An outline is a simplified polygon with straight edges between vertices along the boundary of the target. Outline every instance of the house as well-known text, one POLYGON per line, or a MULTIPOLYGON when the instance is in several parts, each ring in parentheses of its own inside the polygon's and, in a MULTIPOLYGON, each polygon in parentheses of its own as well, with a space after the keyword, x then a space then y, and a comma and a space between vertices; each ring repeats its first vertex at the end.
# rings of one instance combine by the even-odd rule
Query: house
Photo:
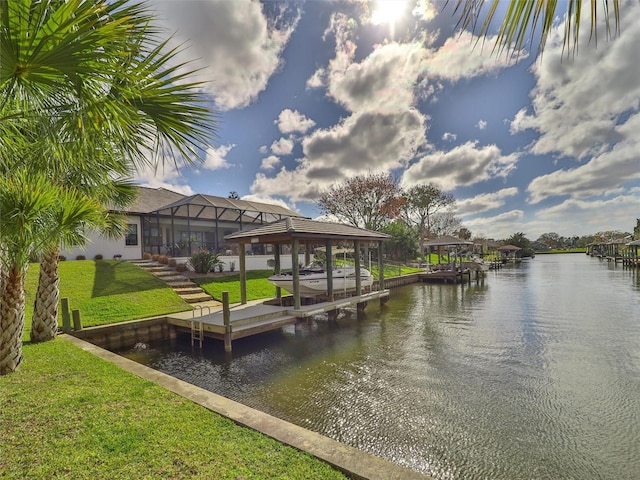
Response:
MULTIPOLYGON (((94 234, 84 248, 74 248, 60 253, 70 259, 74 259, 81 254, 90 260, 99 255, 106 259, 116 258, 127 259, 141 259, 144 253, 167 255, 173 257, 189 257, 203 248, 213 253, 219 253, 223 255, 237 255, 238 245, 225 242, 225 235, 289 217, 304 217, 298 213, 279 205, 199 194, 188 196, 162 188, 138 187, 139 195, 137 201, 124 214, 127 220, 127 231, 123 238, 112 239, 94 234)), ((271 245, 250 245, 245 247, 247 255, 268 255, 273 253, 271 245)))

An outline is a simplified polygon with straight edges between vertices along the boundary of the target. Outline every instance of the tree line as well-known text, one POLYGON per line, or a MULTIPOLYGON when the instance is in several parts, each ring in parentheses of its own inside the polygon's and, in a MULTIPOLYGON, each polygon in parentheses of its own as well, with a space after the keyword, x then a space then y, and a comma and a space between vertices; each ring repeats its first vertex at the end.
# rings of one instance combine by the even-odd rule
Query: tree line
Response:
POLYGON ((450 234, 466 239, 471 239, 471 233, 453 213, 456 199, 453 195, 440 189, 435 183, 420 184, 407 188, 400 186, 389 173, 369 173, 356 176, 337 183, 322 192, 316 203, 323 214, 356 227, 387 233, 393 238, 385 244, 386 252, 399 259, 413 259, 417 256, 424 257, 424 240, 428 238, 450 234))

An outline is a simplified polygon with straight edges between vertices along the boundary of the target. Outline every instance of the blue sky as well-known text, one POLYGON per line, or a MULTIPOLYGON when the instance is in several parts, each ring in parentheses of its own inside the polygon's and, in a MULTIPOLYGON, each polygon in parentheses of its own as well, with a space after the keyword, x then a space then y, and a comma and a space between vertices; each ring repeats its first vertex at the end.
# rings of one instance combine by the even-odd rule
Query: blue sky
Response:
POLYGON ((640 18, 640 1, 622 1, 621 35, 608 42, 601 28, 598 43, 588 41, 590 12, 585 13, 578 56, 562 58, 563 6, 559 7, 557 25, 541 58, 529 45, 515 58, 492 53, 494 37, 489 35, 481 49, 472 33, 457 31, 453 5, 423 0, 258 2, 239 0, 150 0, 158 21, 189 47, 181 55, 186 59, 195 59, 219 117, 218 136, 203 165, 138 172, 139 183, 183 192, 226 196, 234 190, 243 198, 281 203, 315 219, 321 214, 315 203, 319 192, 351 176, 371 172, 389 172, 406 187, 432 181, 457 198, 456 214, 474 234, 498 239, 523 231, 532 241, 547 231, 566 236, 589 234, 604 230, 632 231, 640 214, 640 32, 640 24, 626 19, 640 18))

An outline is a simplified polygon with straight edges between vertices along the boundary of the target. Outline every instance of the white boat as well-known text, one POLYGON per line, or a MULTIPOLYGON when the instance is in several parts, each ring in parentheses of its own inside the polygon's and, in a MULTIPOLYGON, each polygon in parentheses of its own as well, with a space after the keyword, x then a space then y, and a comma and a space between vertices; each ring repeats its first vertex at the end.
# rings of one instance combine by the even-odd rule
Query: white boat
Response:
MULTIPOLYGON (((327 272, 321 265, 314 264, 300 269, 299 274, 299 286, 301 294, 314 295, 325 293, 327 292, 327 272)), ((356 271, 354 267, 350 266, 338 267, 332 270, 333 290, 335 292, 356 290, 356 271)), ((280 274, 269 276, 268 281, 276 286, 293 293, 293 272, 285 272, 280 274)), ((370 287, 373 283, 373 275, 367 270, 361 267, 360 274, 361 288, 370 287)))

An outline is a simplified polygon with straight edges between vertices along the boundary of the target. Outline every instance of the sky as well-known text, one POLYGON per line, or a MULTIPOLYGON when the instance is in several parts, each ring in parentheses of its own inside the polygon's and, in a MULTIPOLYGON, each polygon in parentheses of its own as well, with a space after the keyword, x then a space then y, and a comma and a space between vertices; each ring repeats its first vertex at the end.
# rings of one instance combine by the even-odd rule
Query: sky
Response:
POLYGON ((563 55, 564 9, 561 1, 553 31, 541 56, 536 37, 514 55, 493 51, 497 21, 485 39, 456 27, 455 1, 429 0, 343 1, 149 0, 157 21, 184 47, 179 58, 193 61, 212 106, 218 113, 217 136, 198 166, 171 166, 138 172, 137 181, 143 185, 168 188, 186 194, 200 193, 227 197, 233 190, 243 199, 279 203, 315 219, 322 215, 316 202, 320 192, 354 175, 389 173, 404 187, 433 182, 457 199, 454 213, 475 236, 502 239, 521 231, 531 240, 551 231, 563 236, 581 236, 609 230, 632 232, 640 213, 640 48, 640 16, 640 1, 621 1, 620 33, 609 41, 601 24, 597 42, 589 38, 591 14, 585 9, 577 56, 563 55))

